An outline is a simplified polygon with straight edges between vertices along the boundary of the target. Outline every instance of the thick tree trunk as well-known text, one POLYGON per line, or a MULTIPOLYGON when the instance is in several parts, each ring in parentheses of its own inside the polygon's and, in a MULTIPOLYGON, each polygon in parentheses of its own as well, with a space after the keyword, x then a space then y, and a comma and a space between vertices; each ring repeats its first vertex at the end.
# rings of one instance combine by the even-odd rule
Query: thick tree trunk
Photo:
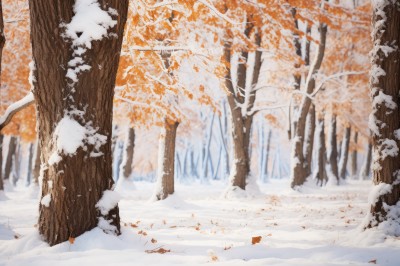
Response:
MULTIPOLYGON (((291 187, 294 188, 303 185, 306 180, 308 176, 307 168, 307 162, 305 157, 303 153, 304 142, 305 138, 305 131, 307 115, 311 104, 311 99, 308 97, 303 97, 303 99, 298 112, 297 122, 297 126, 294 138, 292 141, 291 170, 291 187)), ((321 66, 324 56, 325 52, 326 38, 327 32, 327 25, 321 23, 319 28, 320 36, 320 40, 318 48, 316 55, 316 59, 311 66, 306 82, 306 88, 305 93, 310 94, 314 91, 315 87, 315 75, 319 70, 321 66)))
POLYGON ((317 153, 318 155, 317 160, 318 158, 317 166, 315 174, 315 178, 317 181, 317 185, 323 186, 327 181, 328 180, 326 172, 326 154, 325 139, 325 135, 324 116, 322 115, 323 116, 318 119, 318 129, 316 133, 318 134, 318 142, 317 153))
POLYGON ((165 119, 164 126, 161 131, 159 141, 158 169, 157 170, 157 181, 156 190, 155 194, 156 200, 162 200, 166 198, 174 193, 174 183, 175 161, 176 134, 179 123, 165 119))
POLYGON ((2 162, 3 162, 2 158, 3 160, 2 154, 3 140, 3 136, 4 135, 0 134, 0 190, 4 190, 3 174, 2 172, 3 166, 2 168, 3 164, 2 162))
POLYGON ((331 173, 329 174, 334 175, 330 177, 336 179, 337 184, 339 184, 338 164, 337 159, 338 155, 337 146, 337 138, 336 125, 337 123, 335 114, 332 114, 331 120, 331 124, 329 130, 329 147, 328 151, 329 151, 328 157, 328 161, 330 168, 331 173))
POLYGON ((398 206, 400 201, 400 182, 399 184, 400 158, 399 150, 400 144, 400 102, 399 98, 400 88, 400 50, 398 46, 400 42, 400 10, 398 1, 373 1, 373 30, 374 48, 372 51, 371 91, 373 102, 373 110, 370 119, 370 128, 372 131, 372 141, 374 152, 373 172, 374 182, 376 186, 373 200, 371 203, 371 218, 367 227, 373 227, 385 221, 389 224, 384 226, 389 234, 400 235, 398 230, 388 228, 391 226, 398 226, 399 216, 398 206))
POLYGON ((306 166, 307 176, 310 176, 312 173, 312 157, 314 141, 315 129, 315 108, 314 104, 311 104, 308 115, 307 122, 307 127, 308 127, 306 132, 307 134, 305 142, 305 150, 306 166))
POLYGON ((133 127, 129 127, 124 145, 123 158, 121 165, 120 176, 119 178, 128 178, 131 176, 132 172, 132 166, 133 162, 134 150, 135 132, 133 127))
POLYGON ((353 136, 353 140, 354 148, 352 152, 351 153, 351 175, 352 177, 356 177, 357 175, 358 166, 357 165, 357 154, 358 156, 357 147, 358 137, 358 133, 359 132, 355 131, 353 136))
POLYGON ((13 166, 14 161, 15 163, 15 154, 17 143, 17 138, 13 136, 11 136, 9 141, 9 145, 6 160, 4 170, 4 179, 10 179, 11 177, 13 166))
POLYGON ((41 154, 39 141, 37 140, 36 142, 34 162, 32 173, 33 175, 33 180, 34 184, 38 185, 39 184, 39 180, 41 163, 41 154))
MULTIPOLYGON (((84 32, 77 31, 69 32, 62 25, 67 25, 73 20, 75 0, 29 0, 33 59, 35 64, 33 88, 36 105, 39 137, 42 161, 45 165, 42 174, 42 198, 39 211, 39 232, 51 246, 80 235, 98 225, 106 232, 120 233, 119 212, 116 197, 111 190, 113 184, 112 175, 112 156, 111 151, 113 95, 123 35, 123 31, 127 16, 128 0, 98 0, 100 10, 116 23, 107 30, 106 36, 97 40, 80 39, 93 33, 83 25, 79 25, 84 32), (111 206, 104 206, 102 202, 111 200, 111 206), (74 142, 67 142, 67 137, 74 137, 74 142), (72 37, 67 39, 66 32, 72 37)), ((89 8, 96 8, 97 1, 92 2, 89 8)), ((108 27, 102 24, 97 27, 108 27)))
POLYGON ((339 174, 340 178, 345 179, 346 177, 347 164, 349 152, 349 146, 351 134, 351 126, 347 126, 345 129, 345 133, 343 139, 341 149, 341 153, 339 165, 339 174))

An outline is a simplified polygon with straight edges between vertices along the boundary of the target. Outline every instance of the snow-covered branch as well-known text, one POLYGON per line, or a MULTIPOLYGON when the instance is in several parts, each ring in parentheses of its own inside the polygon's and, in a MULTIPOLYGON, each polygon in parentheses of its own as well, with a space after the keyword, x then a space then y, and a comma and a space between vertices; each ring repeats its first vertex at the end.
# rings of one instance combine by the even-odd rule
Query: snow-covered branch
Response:
POLYGON ((355 75, 359 75, 367 73, 366 71, 354 72, 354 71, 352 72, 343 72, 334 74, 325 78, 321 81, 319 85, 316 89, 310 96, 311 99, 318 93, 326 82, 330 80, 338 78, 344 76, 355 75))
POLYGON ((4 114, 0 118, 0 130, 4 128, 11 120, 13 116, 21 110, 28 106, 34 102, 34 98, 32 92, 29 92, 25 97, 18 101, 10 105, 6 110, 4 114))

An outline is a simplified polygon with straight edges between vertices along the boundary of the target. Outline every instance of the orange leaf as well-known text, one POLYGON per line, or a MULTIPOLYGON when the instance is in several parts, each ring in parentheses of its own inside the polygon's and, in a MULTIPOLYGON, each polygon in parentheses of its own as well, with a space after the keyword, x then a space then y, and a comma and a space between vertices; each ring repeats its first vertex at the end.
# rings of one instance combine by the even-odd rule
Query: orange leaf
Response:
POLYGON ((73 237, 69 237, 69 239, 68 240, 70 244, 74 244, 75 238, 73 237))
POLYGON ((255 236, 257 237, 252 237, 252 245, 254 245, 260 243, 260 242, 262 238, 261 236, 255 236))

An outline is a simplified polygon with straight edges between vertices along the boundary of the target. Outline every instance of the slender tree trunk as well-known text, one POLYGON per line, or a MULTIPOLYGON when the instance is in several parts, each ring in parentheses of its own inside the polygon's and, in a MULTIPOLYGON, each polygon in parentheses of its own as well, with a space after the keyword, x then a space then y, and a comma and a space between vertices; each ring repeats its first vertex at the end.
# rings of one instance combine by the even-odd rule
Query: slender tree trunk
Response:
POLYGON ((17 138, 13 136, 11 136, 9 141, 9 145, 6 160, 4 170, 4 179, 8 179, 10 178, 12 174, 13 164, 15 161, 14 156, 15 158, 15 152, 17 143, 17 138))
POLYGON ((33 176, 34 184, 37 185, 39 184, 39 180, 41 163, 41 154, 39 141, 37 139, 36 143, 34 163, 33 170, 33 176))
POLYGON ((367 150, 367 155, 364 163, 361 169, 360 174, 360 179, 363 180, 369 178, 370 174, 372 157, 372 149, 373 147, 371 142, 369 140, 367 150))
POLYGON ((22 146, 21 139, 22 138, 18 137, 16 139, 16 144, 15 153, 13 158, 14 160, 13 164, 13 168, 11 176, 11 180, 13 185, 16 186, 17 183, 20 177, 21 161, 21 152, 22 146))
POLYGON ((305 150, 306 166, 307 176, 310 176, 312 173, 312 157, 314 141, 315 129, 315 108, 314 104, 311 104, 308 115, 307 121, 307 125, 308 129, 307 130, 307 134, 305 142, 305 150))
MULTIPOLYGON (((292 178, 291 187, 294 188, 303 185, 306 180, 308 176, 307 168, 307 162, 305 157, 303 153, 304 142, 305 138, 305 129, 307 116, 311 103, 311 99, 308 97, 303 97, 303 99, 298 112, 297 122, 297 126, 294 139, 292 141, 292 151, 291 160, 293 161, 291 164, 292 167, 291 172, 291 180, 292 178)), ((326 38, 327 32, 327 25, 321 23, 319 27, 320 36, 320 40, 318 48, 316 55, 316 59, 310 68, 306 82, 306 88, 305 93, 310 94, 314 91, 315 87, 315 75, 319 70, 321 66, 324 56, 325 52, 326 38)))
POLYGON ((3 162, 2 157, 3 159, 2 154, 3 140, 3 136, 1 133, 0 135, 0 190, 4 190, 3 174, 2 171, 3 167, 2 167, 3 165, 2 160, 3 162))
POLYGON ((340 178, 344 179, 346 178, 346 174, 347 164, 349 152, 349 146, 351 134, 351 127, 350 125, 345 128, 345 132, 344 137, 342 143, 340 160, 339 165, 339 172, 340 178))
POLYGON ((400 235, 399 230, 389 228, 397 226, 400 218, 398 208, 400 200, 400 183, 398 182, 400 170, 400 155, 399 153, 400 141, 399 131, 400 127, 400 102, 399 98, 400 88, 400 52, 399 48, 400 40, 400 9, 398 1, 373 1, 373 31, 374 49, 372 50, 371 93, 373 101, 372 112, 370 119, 370 128, 372 131, 372 141, 374 153, 373 172, 374 182, 376 186, 374 196, 371 207, 370 221, 367 227, 373 227, 383 222, 389 223, 384 227, 388 233, 396 236, 400 235))
POLYGON ((29 145, 29 157, 28 161, 27 176, 26 181, 27 179, 27 185, 29 185, 31 183, 32 179, 32 164, 34 153, 34 145, 35 144, 31 143, 29 145))
POLYGON ((179 123, 177 122, 169 121, 165 118, 164 125, 161 131, 159 141, 159 150, 157 176, 157 184, 155 196, 157 200, 162 200, 166 198, 174 193, 174 177, 175 157, 176 135, 177 130, 179 123))
POLYGON ((268 132, 267 140, 267 144, 265 162, 265 168, 264 173, 266 179, 268 177, 269 167, 269 161, 271 146, 272 131, 271 128, 268 132))
POLYGON ((129 127, 124 145, 124 150, 123 159, 121 164, 120 177, 118 178, 128 178, 131 176, 132 172, 132 166, 133 162, 134 150, 135 132, 133 127, 129 127))
POLYGON ((355 131, 353 137, 354 148, 352 152, 351 153, 351 176, 353 177, 357 176, 357 172, 358 168, 357 163, 357 147, 358 137, 358 133, 359 132, 355 131))
MULTIPOLYGON (((123 31, 127 16, 128 0, 101 0, 92 2, 89 8, 102 9, 103 18, 107 16, 116 23, 106 31, 106 36, 98 40, 91 40, 90 45, 81 38, 91 34, 82 24, 82 31, 71 32, 61 25, 70 23, 74 16, 74 0, 29 0, 31 35, 33 59, 35 64, 33 90, 37 110, 38 132, 41 149, 42 161, 46 166, 43 170, 42 197, 39 212, 39 232, 51 246, 80 235, 98 226, 106 232, 120 233, 120 223, 117 197, 113 195, 111 140, 112 134, 113 95, 123 36, 123 31), (65 144, 65 134, 72 135, 81 142, 65 144), (58 141, 53 141, 56 135, 58 141), (67 32, 71 38, 66 37, 67 32)), ((89 4, 87 1, 81 5, 89 4)))
POLYGON ((318 129, 316 133, 318 134, 318 145, 317 149, 318 157, 317 170, 316 168, 315 178, 317 181, 317 185, 323 186, 327 181, 326 166, 326 154, 325 139, 325 135, 324 116, 322 115, 318 120, 318 129))
POLYGON ((339 183, 338 163, 337 160, 338 155, 337 148, 337 140, 336 125, 337 123, 335 114, 332 114, 331 120, 331 124, 329 132, 329 152, 328 157, 331 173, 333 175, 332 178, 335 178, 337 182, 338 185, 339 183))

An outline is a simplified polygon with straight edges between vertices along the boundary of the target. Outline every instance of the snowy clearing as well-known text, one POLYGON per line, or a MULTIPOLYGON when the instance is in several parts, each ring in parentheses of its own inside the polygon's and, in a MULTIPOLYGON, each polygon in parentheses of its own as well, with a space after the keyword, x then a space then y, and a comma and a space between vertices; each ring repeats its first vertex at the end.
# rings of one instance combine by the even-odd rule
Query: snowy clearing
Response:
POLYGON ((156 202, 149 202, 155 183, 135 182, 136 190, 120 190, 122 199, 119 203, 122 221, 122 235, 117 237, 105 234, 97 227, 72 241, 50 247, 39 238, 36 226, 38 212, 38 198, 34 189, 21 186, 14 188, 6 187, 5 195, 0 196, 0 265, 180 265, 199 265, 203 264, 224 265, 367 265, 373 264, 398 266, 400 262, 400 239, 390 237, 386 239, 376 229, 366 232, 360 232, 359 227, 368 210, 368 194, 371 187, 371 181, 350 181, 345 185, 337 187, 315 188, 311 187, 304 189, 303 193, 290 191, 288 180, 273 180, 269 183, 260 185, 263 195, 253 198, 224 200, 221 195, 226 185, 222 182, 206 184, 177 185, 177 193, 164 201, 156 202), (261 236, 260 242, 253 245, 251 238, 261 236))

